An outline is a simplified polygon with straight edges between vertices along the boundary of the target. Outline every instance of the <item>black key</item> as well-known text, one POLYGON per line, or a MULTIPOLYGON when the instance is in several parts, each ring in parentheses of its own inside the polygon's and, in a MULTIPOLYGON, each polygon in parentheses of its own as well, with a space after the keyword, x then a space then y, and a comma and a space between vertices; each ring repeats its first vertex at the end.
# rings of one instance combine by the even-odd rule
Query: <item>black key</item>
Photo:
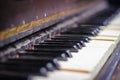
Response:
POLYGON ((13 72, 7 71, 3 71, 1 72, 0 70, 0 79, 3 80, 27 80, 31 79, 31 75, 28 75, 22 74, 18 72, 13 72))
POLYGON ((67 60, 67 56, 63 53, 56 54, 52 53, 35 53, 35 52, 31 54, 31 53, 28 52, 24 54, 19 54, 20 59, 21 58, 25 58, 30 57, 28 58, 34 57, 41 58, 42 57, 46 57, 57 58, 58 60, 62 60, 66 61, 67 60))
POLYGON ((52 50, 50 51, 54 50, 58 50, 57 51, 61 50, 65 50, 63 51, 68 50, 71 52, 78 52, 78 49, 77 49, 73 47, 52 47, 54 48, 47 46, 49 47, 41 48, 35 48, 34 50, 44 51, 42 50, 46 51, 44 50, 48 51, 52 50))
POLYGON ((82 45, 78 43, 72 42, 56 42, 52 41, 54 42, 48 42, 40 43, 40 45, 48 44, 52 44, 61 45, 76 45, 77 47, 77 48, 81 49, 82 47, 82 45))
MULTIPOLYGON (((75 31, 74 29, 73 31, 69 31, 65 32, 64 33, 71 34, 76 34, 85 35, 92 36, 96 36, 97 35, 96 32, 89 30, 90 31, 87 30, 83 31, 85 30, 79 31, 80 30, 76 31, 78 30, 75 31)), ((63 34, 63 33, 62 33, 62 34, 63 34)))
POLYGON ((81 32, 90 31, 95 32, 99 31, 99 28, 94 28, 96 27, 93 28, 89 26, 90 27, 84 27, 86 26, 79 25, 78 27, 74 28, 73 28, 69 31, 76 31, 76 30, 81 32))
MULTIPOLYGON (((21 65, 17 63, 12 63, 8 64, 1 64, 0 67, 0 71, 9 71, 22 73, 26 74, 24 73, 29 74, 34 74, 35 73, 45 76, 47 75, 47 71, 46 68, 39 66, 33 66, 35 67, 28 65, 30 66, 25 65, 21 65)), ((23 63, 23 62, 22 61, 22 63, 23 63)))
POLYGON ((88 25, 90 26, 86 25, 88 26, 84 25, 82 25, 78 23, 78 27, 77 28, 73 28, 66 32, 61 33, 61 34, 66 33, 72 33, 70 34, 74 33, 73 34, 77 33, 82 35, 95 36, 96 36, 101 29, 99 28, 101 27, 90 25, 92 26, 88 25))
POLYGON ((43 43, 38 44, 40 45, 35 45, 35 47, 39 46, 43 46, 47 45, 48 47, 51 46, 55 46, 59 48, 59 47, 63 48, 62 47, 66 48, 64 47, 69 48, 70 47, 71 48, 72 47, 78 49, 80 47, 81 49, 81 44, 77 43, 73 42, 75 43, 70 42, 72 43, 68 42, 70 43, 66 42, 67 43, 61 42, 56 42, 53 40, 49 40, 51 41, 46 41, 43 43))
POLYGON ((80 43, 78 44, 82 45, 82 47, 85 47, 85 45, 83 41, 75 40, 45 40, 45 42, 58 42, 69 43, 67 42, 72 43, 80 43))
POLYGON ((72 39, 70 38, 74 39, 72 38, 77 39, 86 39, 90 40, 90 37, 81 35, 74 34, 72 35, 68 34, 64 35, 66 34, 62 34, 59 36, 54 37, 57 38, 65 38, 72 39))
MULTIPOLYGON (((33 54, 37 55, 41 56, 40 55, 42 56, 43 55, 53 55, 57 56, 57 53, 59 55, 64 54, 66 58, 67 57, 72 57, 72 55, 65 54, 67 53, 65 52, 44 52, 46 51, 42 52, 38 52, 28 51, 19 51, 18 53, 19 55, 24 54, 26 54, 35 55, 33 54)), ((51 56, 49 56, 49 57, 50 57, 51 56)), ((64 57, 64 56, 63 55, 63 57, 64 57)))
POLYGON ((17 65, 24 67, 22 66, 34 68, 37 67, 39 68, 44 67, 48 70, 53 71, 54 69, 54 65, 53 67, 52 63, 48 62, 49 63, 38 62, 40 63, 28 62, 30 61, 26 62, 16 61, 18 62, 5 61, 7 62, 0 62, 0 65, 4 65, 10 67, 12 66, 18 68, 15 66, 19 66, 17 65))
POLYGON ((56 69, 60 69, 59 68, 58 60, 55 58, 48 57, 44 57, 38 58, 34 57, 30 58, 32 57, 27 57, 23 58, 20 58, 16 59, 8 58, 7 61, 13 63, 11 62, 15 63, 19 63, 17 62, 21 63, 19 62, 24 63, 34 62, 32 63, 37 64, 43 63, 43 64, 47 63, 51 63, 56 69))
POLYGON ((105 18, 107 17, 93 17, 93 18, 83 24, 90 24, 103 26, 107 25, 109 21, 108 20, 107 18, 109 17, 105 18))
POLYGON ((89 31, 91 32, 87 32, 86 30, 86 32, 74 31, 69 31, 67 32, 62 32, 61 35, 77 35, 84 36, 88 38, 90 38, 92 36, 96 36, 97 34, 93 32, 89 31))
POLYGON ((90 39, 90 36, 78 34, 72 34, 62 33, 58 36, 69 37, 73 37, 82 38, 86 38, 90 39))
POLYGON ((102 31, 102 27, 101 26, 97 27, 99 26, 96 26, 92 25, 94 26, 90 25, 82 25, 78 24, 79 27, 77 28, 76 29, 80 31, 82 30, 83 31, 89 31, 93 32, 97 35, 100 31, 101 29, 102 31))
POLYGON ((90 28, 92 27, 87 28, 89 27, 80 26, 79 27, 71 29, 70 31, 75 31, 84 32, 85 33, 86 31, 89 32, 87 31, 94 32, 97 34, 99 31, 99 29, 95 28, 90 28))
POLYGON ((68 50, 55 50, 57 49, 52 50, 48 49, 50 50, 43 50, 45 49, 40 50, 39 48, 39 50, 35 49, 33 50, 26 50, 24 51, 30 52, 34 52, 47 53, 45 52, 50 53, 59 53, 57 54, 61 53, 65 53, 68 57, 72 57, 71 52, 68 50))
POLYGON ((34 45, 34 48, 38 48, 38 49, 42 48, 51 49, 70 49, 70 51, 74 51, 77 52, 78 51, 78 47, 75 45, 69 45, 71 44, 67 45, 62 45, 58 44, 60 45, 54 44, 42 44, 44 45, 40 44, 38 45, 34 45))
POLYGON ((88 28, 97 29, 98 31, 102 30, 102 28, 103 26, 92 25, 88 25, 80 23, 77 23, 78 27, 79 29, 79 27, 82 28, 88 28))
POLYGON ((72 40, 70 41, 74 40, 72 41, 78 41, 89 42, 89 39, 87 38, 76 39, 74 38, 69 38, 63 37, 65 38, 61 38, 57 37, 59 38, 51 38, 51 40, 72 40))

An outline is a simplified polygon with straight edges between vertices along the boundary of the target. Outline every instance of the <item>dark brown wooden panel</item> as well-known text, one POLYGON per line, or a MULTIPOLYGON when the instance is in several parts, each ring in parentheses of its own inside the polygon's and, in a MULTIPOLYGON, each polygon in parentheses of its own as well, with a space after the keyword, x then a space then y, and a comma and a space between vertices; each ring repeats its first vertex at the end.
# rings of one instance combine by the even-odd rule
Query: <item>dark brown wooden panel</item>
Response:
POLYGON ((0 0, 0 45, 1 47, 5 45, 15 41, 31 34, 42 29, 47 27, 68 17, 69 16, 73 15, 73 13, 78 13, 84 9, 82 8, 87 8, 87 6, 89 6, 99 1, 104 1, 102 0, 0 0))
POLYGON ((6 29, 10 29, 9 28, 24 24, 25 23, 38 19, 39 19, 46 16, 53 14, 57 12, 59 12, 74 6, 81 2, 83 0, 0 0, 0 31, 2 31, 6 29))

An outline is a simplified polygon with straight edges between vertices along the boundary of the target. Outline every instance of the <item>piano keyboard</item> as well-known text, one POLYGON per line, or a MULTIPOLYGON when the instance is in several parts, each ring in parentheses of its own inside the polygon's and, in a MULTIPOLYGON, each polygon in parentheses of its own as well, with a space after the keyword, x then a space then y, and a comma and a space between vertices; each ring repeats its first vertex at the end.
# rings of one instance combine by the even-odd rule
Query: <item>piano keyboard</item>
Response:
POLYGON ((19 51, 17 54, 17 58, 9 58, 5 60, 0 62, 0 79, 11 79, 30 80, 79 80, 93 80, 99 72, 100 71, 102 67, 110 56, 119 42, 120 32, 120 24, 119 22, 120 18, 120 14, 118 11, 109 9, 105 11, 105 10, 98 14, 93 18, 84 23, 76 23, 78 27, 70 29, 70 30, 63 32, 56 36, 39 44, 33 45, 34 46, 30 48, 32 49, 27 49, 23 51, 19 51))

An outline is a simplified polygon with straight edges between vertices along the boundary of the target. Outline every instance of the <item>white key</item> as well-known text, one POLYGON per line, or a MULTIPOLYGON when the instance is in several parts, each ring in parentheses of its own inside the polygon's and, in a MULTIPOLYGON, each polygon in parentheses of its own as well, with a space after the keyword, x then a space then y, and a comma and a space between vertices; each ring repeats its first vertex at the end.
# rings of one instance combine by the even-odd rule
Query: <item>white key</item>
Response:
POLYGON ((108 26, 104 29, 102 29, 104 30, 100 32, 97 37, 93 37, 92 39, 97 40, 102 40, 111 41, 115 41, 115 45, 116 44, 119 42, 120 38, 120 30, 115 30, 115 28, 113 29, 109 29, 109 26, 108 26), (107 30, 107 28, 108 28, 108 29, 107 30))
POLYGON ((120 12, 110 23, 110 25, 120 25, 120 12))
POLYGON ((105 30, 101 31, 98 35, 103 36, 107 36, 116 37, 120 36, 120 31, 110 30, 105 30))
POLYGON ((105 26, 104 29, 111 30, 115 30, 120 31, 120 26, 116 25, 107 25, 109 26, 105 26))
POLYGON ((112 41, 116 42, 118 40, 117 37, 104 36, 98 36, 90 38, 93 40, 106 41, 112 41))
POLYGON ((90 76, 90 74, 83 73, 79 73, 66 71, 56 71, 51 73, 50 74, 49 72, 48 77, 44 77, 36 76, 32 77, 32 79, 30 80, 87 80, 90 76))
POLYGON ((102 40, 92 40, 88 43, 85 43, 87 47, 102 47, 100 48, 107 47, 109 45, 111 45, 115 43, 114 41, 108 41, 104 40, 106 41, 102 40))

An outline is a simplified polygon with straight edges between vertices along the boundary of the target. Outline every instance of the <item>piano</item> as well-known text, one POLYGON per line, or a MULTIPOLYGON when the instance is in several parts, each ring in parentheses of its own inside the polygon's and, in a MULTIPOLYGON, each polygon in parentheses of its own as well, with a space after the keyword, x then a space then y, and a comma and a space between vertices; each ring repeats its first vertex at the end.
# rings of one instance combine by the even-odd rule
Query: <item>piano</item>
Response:
POLYGON ((13 79, 20 80, 120 80, 120 22, 120 0, 1 0, 0 3, 0 43, 0 80, 9 80, 13 79))

